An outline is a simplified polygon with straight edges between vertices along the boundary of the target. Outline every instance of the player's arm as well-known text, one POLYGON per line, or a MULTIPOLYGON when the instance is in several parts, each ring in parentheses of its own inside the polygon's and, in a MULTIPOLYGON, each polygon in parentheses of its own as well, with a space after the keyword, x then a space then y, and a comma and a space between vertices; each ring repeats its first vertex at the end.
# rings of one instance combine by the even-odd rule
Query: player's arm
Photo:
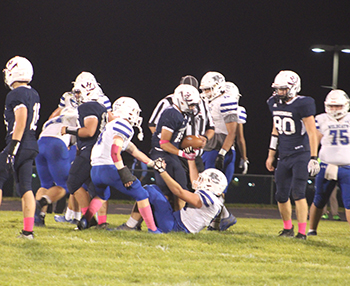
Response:
POLYGON ((235 138, 236 136, 237 122, 230 122, 225 124, 227 129, 228 133, 222 146, 221 149, 224 149, 226 152, 230 150, 230 149, 234 143, 235 138))
POLYGON ((192 205, 197 208, 199 208, 202 206, 202 202, 197 194, 189 192, 190 191, 185 190, 167 173, 164 168, 165 168, 165 164, 164 160, 160 159, 155 160, 156 165, 155 163, 154 169, 161 173, 160 174, 160 175, 172 193, 184 201, 192 205))
POLYGON ((114 163, 117 169, 121 179, 125 187, 130 187, 135 180, 137 179, 130 171, 128 167, 124 165, 123 160, 121 154, 123 143, 123 138, 117 135, 116 134, 113 138, 113 143, 111 147, 111 156, 114 163))
POLYGON ((148 126, 152 134, 156 131, 156 127, 150 126, 148 126))
POLYGON ((241 122, 237 127, 237 143, 241 157, 243 160, 247 160, 246 142, 245 139, 244 134, 243 125, 241 122))
POLYGON ((53 118, 60 115, 60 114, 62 110, 62 108, 58 107, 51 113, 51 116, 50 114, 49 119, 53 118))
POLYGON ((318 151, 319 142, 319 138, 317 134, 317 131, 314 116, 310 116, 302 119, 309 138, 310 149, 310 153, 311 157, 317 157, 318 151))
POLYGON ((272 172, 276 168, 274 168, 273 164, 275 160, 275 156, 277 151, 278 141, 278 134, 277 130, 273 124, 273 126, 271 134, 270 143, 267 160, 266 160, 265 164, 268 171, 272 172))
POLYGON ((89 117, 84 119, 84 127, 79 128, 77 127, 63 126, 61 130, 62 135, 67 134, 69 134, 77 136, 81 138, 87 138, 92 137, 95 133, 98 126, 98 119, 95 117, 89 117))
POLYGON ((148 165, 146 166, 152 167, 153 165, 153 160, 152 160, 145 154, 141 151, 131 142, 130 142, 127 147, 125 151, 126 151, 130 154, 135 158, 141 162, 143 162, 148 165))
POLYGON ((25 130, 27 120, 27 116, 28 112, 26 107, 24 106, 25 105, 21 106, 14 111, 15 119, 15 124, 14 129, 12 135, 12 140, 16 140, 21 141, 22 138, 25 130))
POLYGON ((160 146, 163 150, 167 152, 189 160, 194 160, 196 156, 195 153, 192 153, 188 154, 177 148, 171 143, 170 144, 171 137, 172 139, 173 132, 165 128, 162 128, 161 134, 161 138, 159 142, 160 146))

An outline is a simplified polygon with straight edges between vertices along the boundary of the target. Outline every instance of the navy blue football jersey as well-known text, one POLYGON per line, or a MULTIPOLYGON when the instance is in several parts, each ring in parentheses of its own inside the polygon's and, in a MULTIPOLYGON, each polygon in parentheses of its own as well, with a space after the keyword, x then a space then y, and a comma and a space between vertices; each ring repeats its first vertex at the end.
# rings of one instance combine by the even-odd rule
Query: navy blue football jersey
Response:
POLYGON ((159 120, 157 125, 156 130, 152 136, 152 147, 160 148, 159 142, 161 135, 162 128, 165 128, 173 133, 170 141, 174 146, 178 148, 182 138, 187 126, 188 120, 187 115, 184 115, 179 111, 173 107, 164 110, 159 120))
POLYGON ((81 127, 84 127, 84 120, 85 118, 94 117, 98 119, 98 125, 95 134, 91 137, 86 138, 78 137, 77 138, 77 147, 81 150, 85 147, 92 146, 94 145, 100 133, 105 126, 108 120, 108 116, 106 107, 95 101, 90 101, 92 102, 88 102, 84 103, 78 107, 78 120, 81 127))
POLYGON ((306 96, 298 96, 291 100, 291 101, 284 104, 277 103, 274 96, 272 96, 268 99, 267 103, 272 114, 274 124, 278 132, 279 136, 278 150, 280 159, 298 152, 305 151, 310 151, 309 140, 305 127, 301 119, 311 116, 314 116, 316 112, 315 102, 313 98, 306 96))
POLYGON ((37 122, 39 118, 40 102, 40 98, 38 92, 30 86, 21 86, 16 88, 8 93, 6 99, 5 104, 4 119, 7 130, 6 140, 6 144, 9 144, 12 139, 12 134, 14 130, 15 118, 14 112, 17 107, 24 106, 27 108, 27 120, 26 125, 21 142, 21 148, 28 149, 32 149, 38 151, 38 148, 36 136, 37 122))

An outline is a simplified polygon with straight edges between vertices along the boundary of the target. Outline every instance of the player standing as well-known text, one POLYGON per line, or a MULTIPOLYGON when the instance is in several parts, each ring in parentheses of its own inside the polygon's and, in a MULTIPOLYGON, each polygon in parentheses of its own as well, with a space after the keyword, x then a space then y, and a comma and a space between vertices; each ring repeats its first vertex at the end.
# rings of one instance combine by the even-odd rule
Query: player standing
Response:
POLYGON ((286 70, 282 70, 277 74, 272 85, 275 90, 272 96, 268 99, 267 103, 272 114, 273 118, 273 125, 269 151, 266 166, 269 171, 275 171, 276 193, 276 198, 281 216, 284 224, 284 229, 280 232, 280 236, 294 237, 294 227, 292 224, 292 208, 290 200, 290 194, 294 198, 298 223, 298 233, 295 237, 301 239, 306 239, 306 230, 308 207, 305 195, 307 182, 309 174, 312 176, 316 175, 320 169, 317 159, 317 151, 318 143, 314 116, 316 109, 314 99, 310 97, 298 95, 298 93, 301 89, 301 81, 299 75, 292 71, 286 70), (277 149, 279 154, 276 170, 273 166, 277 149))
POLYGON ((10 172, 13 172, 16 184, 16 190, 22 201, 23 221, 23 229, 19 237, 27 239, 34 239, 33 233, 35 206, 35 199, 32 190, 32 169, 34 160, 38 152, 38 147, 36 137, 37 122, 39 118, 40 100, 38 93, 28 84, 32 81, 33 71, 32 63, 24 57, 16 56, 8 61, 3 71, 5 84, 12 90, 6 95, 4 118, 7 129, 6 142, 7 145, 0 155, 0 197, 2 194, 2 188, 4 183, 8 178, 10 172))
POLYGON ((328 93, 324 103, 326 112, 316 116, 316 124, 318 137, 321 141, 321 148, 319 152, 319 157, 321 161, 321 170, 316 177, 315 184, 316 191, 313 202, 310 208, 310 228, 307 235, 317 235, 317 227, 323 212, 323 208, 327 203, 337 183, 338 183, 342 192, 342 197, 345 209, 346 217, 350 225, 350 142, 349 138, 350 134, 349 98, 345 92, 337 89, 328 93))

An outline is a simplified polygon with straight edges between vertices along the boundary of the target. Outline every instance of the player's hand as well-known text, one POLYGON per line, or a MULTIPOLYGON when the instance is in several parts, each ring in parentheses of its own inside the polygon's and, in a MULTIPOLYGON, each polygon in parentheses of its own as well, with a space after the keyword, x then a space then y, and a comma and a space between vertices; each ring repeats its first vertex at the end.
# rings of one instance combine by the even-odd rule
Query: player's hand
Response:
POLYGON ((15 165, 15 156, 10 154, 8 154, 7 157, 7 164, 10 170, 10 171, 15 172, 14 163, 15 165))
POLYGON ((248 169, 249 160, 248 159, 244 160, 242 157, 240 160, 239 168, 242 169, 243 169, 242 172, 243 176, 244 175, 247 173, 248 169))
POLYGON ((275 157, 269 156, 271 157, 268 157, 265 163, 266 167, 268 171, 273 172, 275 170, 275 166, 274 168, 273 164, 275 160, 275 157))
MULTIPOLYGON (((187 154, 187 153, 181 150, 179 150, 178 155, 180 157, 182 157, 188 160, 195 160, 196 156, 196 153, 191 153, 187 154)), ((187 148, 191 148, 193 147, 189 147, 187 148)))
POLYGON ((154 164, 153 168, 160 173, 164 172, 166 167, 166 164, 164 159, 160 158, 159 158, 155 160, 154 159, 154 164))
POLYGON ((188 147, 183 149, 183 151, 187 154, 195 153, 195 151, 192 146, 190 146, 188 147))
POLYGON ((318 159, 311 158, 308 164, 308 171, 310 175, 311 176, 315 176, 319 173, 320 169, 320 166, 318 161, 316 160, 318 159))
POLYGON ((226 157, 220 154, 219 153, 215 161, 215 168, 221 171, 223 171, 224 167, 224 158, 226 157))

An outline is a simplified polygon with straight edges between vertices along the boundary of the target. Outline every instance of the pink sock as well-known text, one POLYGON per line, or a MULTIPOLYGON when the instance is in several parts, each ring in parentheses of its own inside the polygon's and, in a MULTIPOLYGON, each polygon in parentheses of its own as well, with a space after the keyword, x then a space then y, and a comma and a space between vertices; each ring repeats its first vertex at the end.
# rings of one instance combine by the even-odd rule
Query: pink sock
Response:
POLYGON ((98 199, 94 198, 90 203, 88 210, 86 211, 85 216, 88 221, 92 220, 91 219, 97 211, 101 208, 102 204, 102 201, 98 199))
POLYGON ((139 211, 148 228, 152 230, 153 231, 157 230, 157 228, 155 224, 153 214, 150 205, 147 206, 143 208, 139 208, 139 211))
POLYGON ((84 207, 86 208, 81 208, 82 215, 86 215, 85 214, 88 209, 88 207, 84 207))
POLYGON ((23 220, 23 230, 26 231, 31 232, 33 231, 34 221, 34 217, 25 217, 23 220))
POLYGON ((106 221, 107 215, 102 215, 104 216, 98 216, 98 224, 102 224, 107 222, 106 221))
POLYGON ((306 234, 306 228, 307 224, 306 222, 304 223, 298 223, 298 232, 304 235, 306 234))
POLYGON ((283 221, 284 227, 284 229, 292 229, 292 220, 287 220, 289 221, 283 221))

